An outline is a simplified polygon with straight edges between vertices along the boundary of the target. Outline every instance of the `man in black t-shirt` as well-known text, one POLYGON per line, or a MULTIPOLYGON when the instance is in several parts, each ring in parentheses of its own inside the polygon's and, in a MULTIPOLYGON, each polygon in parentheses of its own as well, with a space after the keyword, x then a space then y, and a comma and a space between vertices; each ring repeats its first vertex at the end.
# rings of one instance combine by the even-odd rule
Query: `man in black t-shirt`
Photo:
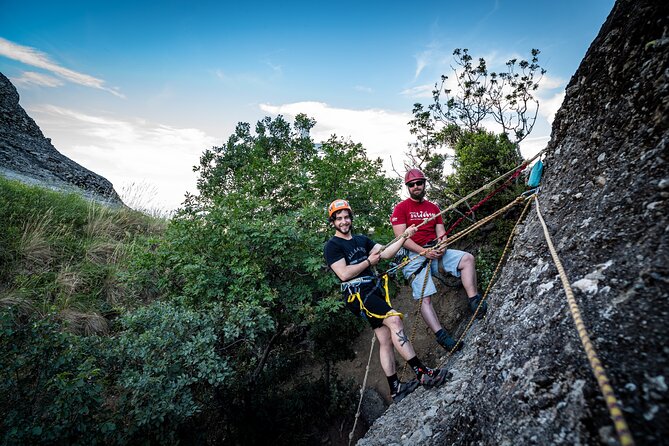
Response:
POLYGON ((414 390, 420 384, 427 386, 437 386, 443 384, 447 377, 446 369, 431 369, 424 366, 418 358, 405 332, 400 314, 393 310, 381 289, 386 289, 374 274, 372 268, 379 263, 381 258, 388 259, 393 257, 407 239, 417 232, 414 224, 408 228, 397 241, 381 252, 383 246, 362 235, 351 235, 353 215, 352 209, 346 200, 334 200, 328 208, 329 219, 335 230, 335 235, 325 245, 324 254, 327 264, 342 282, 342 291, 347 301, 347 306, 353 313, 366 319, 374 331, 380 345, 379 352, 381 365, 388 380, 393 401, 398 402, 414 390), (396 373, 394 347, 413 369, 417 379, 407 383, 400 382, 396 373))

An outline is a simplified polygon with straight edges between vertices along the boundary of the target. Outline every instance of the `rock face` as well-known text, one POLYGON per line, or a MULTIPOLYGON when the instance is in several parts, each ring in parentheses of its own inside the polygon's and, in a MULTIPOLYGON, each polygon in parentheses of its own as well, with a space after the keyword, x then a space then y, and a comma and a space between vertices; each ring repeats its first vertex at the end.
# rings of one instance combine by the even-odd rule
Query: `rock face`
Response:
POLYGON ((113 204, 122 204, 121 200, 110 182, 101 176, 85 168, 58 152, 49 139, 45 137, 35 122, 19 104, 19 94, 7 77, 0 73, 0 174, 26 182, 44 185, 55 189, 74 190, 81 190, 86 197, 113 204))
MULTIPOLYGON (((539 201, 543 215, 575 293, 586 327, 618 398, 636 444, 669 444, 669 388, 669 247, 669 170, 667 166, 669 131, 669 8, 666 2, 619 0, 568 86, 565 100, 555 119, 539 201)), ((358 445, 410 445, 618 444, 613 425, 571 318, 557 270, 550 257, 534 208, 520 231, 508 261, 489 298, 491 311, 484 322, 476 322, 465 340, 467 346, 446 363, 454 378, 441 388, 427 390, 420 388, 377 420, 358 445)))

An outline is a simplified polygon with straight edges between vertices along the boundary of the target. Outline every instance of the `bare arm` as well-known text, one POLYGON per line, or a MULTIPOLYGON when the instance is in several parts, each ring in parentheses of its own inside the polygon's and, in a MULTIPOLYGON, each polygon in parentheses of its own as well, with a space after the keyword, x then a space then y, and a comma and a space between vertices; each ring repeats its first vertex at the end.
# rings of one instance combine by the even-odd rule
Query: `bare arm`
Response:
MULTIPOLYGON (((402 246, 409 242, 413 242, 415 244, 410 238, 416 233, 417 229, 415 225, 413 225, 406 229, 406 224, 392 226, 395 233, 395 235, 400 238, 392 244, 386 247, 386 249, 381 253, 381 257, 385 259, 389 259, 395 256, 395 255, 399 250, 402 246), (402 231, 397 231, 396 228, 398 226, 403 226, 402 231)), ((373 252, 376 250, 381 248, 381 246, 377 244, 372 251, 373 252)))
MULTIPOLYGON (((408 237, 404 243, 404 247, 412 252, 419 253, 423 251, 423 247, 418 244, 408 237)), ((405 232, 406 228, 406 224, 398 224, 393 226, 393 230, 396 237, 401 235, 405 232)))
POLYGON ((331 268, 339 278, 342 281, 347 281, 361 274, 365 269, 374 265, 378 264, 380 257, 377 248, 377 244, 372 250, 368 257, 368 259, 357 264, 347 265, 345 259, 341 259, 330 265, 331 268))

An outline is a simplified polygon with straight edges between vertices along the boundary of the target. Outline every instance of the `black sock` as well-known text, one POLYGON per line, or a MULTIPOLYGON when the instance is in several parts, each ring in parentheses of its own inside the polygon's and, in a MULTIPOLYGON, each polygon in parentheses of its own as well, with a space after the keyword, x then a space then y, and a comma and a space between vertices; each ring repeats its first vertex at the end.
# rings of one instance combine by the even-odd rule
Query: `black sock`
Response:
POLYGON ((391 376, 388 376, 387 378, 390 389, 390 391, 391 395, 395 395, 399 389, 400 383, 400 379, 399 381, 398 377, 396 373, 391 376))
POLYGON ((422 375, 429 372, 429 369, 423 365, 421 361, 419 360, 417 356, 413 357, 407 361, 414 371, 418 380, 419 379, 423 376, 422 375))
POLYGON ((469 297, 469 301, 470 300, 474 299, 478 297, 479 298, 481 297, 480 293, 477 293, 475 296, 469 297))
POLYGON ((438 338, 442 335, 441 334, 445 332, 445 331, 442 327, 440 330, 435 333, 436 338, 438 338))

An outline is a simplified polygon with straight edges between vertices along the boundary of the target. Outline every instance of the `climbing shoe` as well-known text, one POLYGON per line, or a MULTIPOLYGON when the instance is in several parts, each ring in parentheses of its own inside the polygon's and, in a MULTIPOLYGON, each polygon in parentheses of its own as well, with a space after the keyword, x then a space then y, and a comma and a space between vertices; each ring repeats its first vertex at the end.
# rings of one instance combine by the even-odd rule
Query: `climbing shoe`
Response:
MULTIPOLYGON (((481 302, 482 298, 480 294, 479 294, 469 299, 469 308, 473 315, 479 306, 480 301, 481 302)), ((476 316, 477 319, 482 319, 485 315, 487 311, 487 302, 483 301, 476 316)))
POLYGON ((451 376, 449 372, 444 368, 438 369, 428 369, 421 375, 420 384, 426 387, 436 387, 442 385, 451 376))
MULTIPOLYGON (((446 350, 450 352, 456 345, 456 341, 442 328, 436 335, 436 341, 446 350)), ((459 350, 464 346, 463 342, 457 343, 457 348, 455 351, 459 350)))
POLYGON ((394 403, 398 403, 415 390, 420 384, 416 378, 406 383, 400 383, 399 387, 396 393, 394 393, 391 397, 394 403))

